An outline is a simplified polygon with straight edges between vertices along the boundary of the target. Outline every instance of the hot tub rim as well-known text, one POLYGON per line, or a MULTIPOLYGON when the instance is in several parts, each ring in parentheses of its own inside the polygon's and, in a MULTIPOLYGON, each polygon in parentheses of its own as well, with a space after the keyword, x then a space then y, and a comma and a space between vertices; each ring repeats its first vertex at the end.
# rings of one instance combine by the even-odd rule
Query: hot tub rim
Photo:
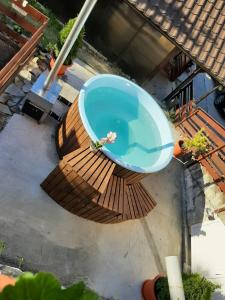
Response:
MULTIPOLYGON (((131 165, 125 162, 112 152, 105 147, 102 147, 101 151, 107 156, 119 165, 131 171, 139 173, 153 173, 161 170, 169 164, 173 157, 174 140, 173 138, 171 129, 167 119, 157 101, 146 91, 141 87, 135 83, 123 77, 117 75, 109 74, 99 74, 87 80, 80 91, 78 99, 78 108, 81 120, 83 125, 91 140, 95 141, 98 139, 95 133, 92 129, 87 118, 85 111, 84 102, 86 90, 88 89, 93 82, 100 79, 111 78, 119 80, 123 80, 126 83, 136 88, 143 94, 148 97, 152 98, 155 106, 158 110, 164 120, 164 125, 167 124, 168 134, 168 144, 169 144, 168 148, 160 150, 162 155, 168 157, 160 164, 160 157, 156 160, 154 164, 146 167, 147 168, 142 168, 135 165, 131 165), (165 153, 166 150, 169 153, 165 153)), ((158 122, 156 122, 157 127, 159 128, 158 122)), ((148 110, 145 105, 146 110, 148 110)), ((160 134, 162 132, 159 130, 160 134)))

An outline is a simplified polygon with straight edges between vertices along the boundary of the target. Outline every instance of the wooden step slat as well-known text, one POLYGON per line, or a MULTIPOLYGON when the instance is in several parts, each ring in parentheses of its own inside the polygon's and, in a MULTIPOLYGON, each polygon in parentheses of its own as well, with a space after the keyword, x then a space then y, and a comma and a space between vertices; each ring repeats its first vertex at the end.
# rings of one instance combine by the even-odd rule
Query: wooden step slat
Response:
POLYGON ((72 167, 73 171, 77 174, 89 185, 99 193, 104 193, 116 165, 115 163, 108 158, 100 151, 94 152, 90 150, 90 147, 86 147, 84 148, 80 148, 76 150, 65 156, 64 156, 63 160, 64 164, 68 164, 72 167))
POLYGON ((128 213, 127 201, 126 186, 126 182, 123 178, 112 175, 108 185, 104 193, 98 197, 94 200, 98 205, 103 207, 109 210, 117 213, 120 214, 128 213))
POLYGON ((127 198, 129 209, 128 219, 134 219, 141 218, 147 215, 156 205, 156 203, 150 195, 146 190, 141 183, 135 183, 137 184, 128 185, 127 188, 127 198))

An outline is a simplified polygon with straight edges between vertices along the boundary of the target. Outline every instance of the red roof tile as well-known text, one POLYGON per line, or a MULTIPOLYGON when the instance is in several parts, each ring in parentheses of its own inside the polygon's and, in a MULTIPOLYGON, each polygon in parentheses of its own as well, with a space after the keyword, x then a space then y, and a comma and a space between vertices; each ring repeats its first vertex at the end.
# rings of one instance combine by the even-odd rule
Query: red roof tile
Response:
POLYGON ((167 37, 176 45, 182 49, 201 67, 221 83, 225 86, 225 0, 127 0, 139 10, 167 37))

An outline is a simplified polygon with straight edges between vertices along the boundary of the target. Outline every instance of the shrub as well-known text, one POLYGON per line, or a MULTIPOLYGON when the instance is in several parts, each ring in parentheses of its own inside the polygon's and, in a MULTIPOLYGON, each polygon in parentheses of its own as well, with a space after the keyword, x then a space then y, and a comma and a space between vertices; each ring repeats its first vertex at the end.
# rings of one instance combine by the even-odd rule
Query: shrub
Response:
POLYGON ((163 112, 165 112, 167 118, 173 123, 177 122, 176 121, 176 111, 173 109, 171 109, 163 112))
POLYGON ((211 300, 212 298, 212 294, 216 289, 220 287, 220 286, 213 283, 209 281, 205 278, 198 274, 184 274, 183 277, 183 282, 185 294, 185 299, 188 300, 211 300))
MULTIPOLYGON (((185 300, 210 300, 212 299, 212 295, 215 290, 220 287, 220 286, 213 283, 209 281, 205 278, 203 277, 199 274, 184 274, 182 275, 184 290, 185 296, 185 300)), ((157 300, 170 300, 169 289, 167 277, 164 277, 159 279, 156 283, 156 290, 157 300)))
MULTIPOLYGON (((54 54, 56 58, 58 57, 59 53, 63 46, 73 26, 76 21, 76 18, 72 18, 74 19, 70 19, 60 31, 59 33, 58 42, 53 46, 54 52, 54 54)), ((82 45, 83 40, 85 31, 82 29, 78 37, 71 50, 64 63, 66 65, 70 65, 73 59, 74 58, 75 58, 79 49, 82 45)))
POLYGON ((195 134, 193 138, 185 138, 184 141, 183 146, 186 151, 188 151, 192 152, 194 158, 209 151, 210 146, 210 142, 206 135, 203 132, 204 129, 202 128, 195 134))

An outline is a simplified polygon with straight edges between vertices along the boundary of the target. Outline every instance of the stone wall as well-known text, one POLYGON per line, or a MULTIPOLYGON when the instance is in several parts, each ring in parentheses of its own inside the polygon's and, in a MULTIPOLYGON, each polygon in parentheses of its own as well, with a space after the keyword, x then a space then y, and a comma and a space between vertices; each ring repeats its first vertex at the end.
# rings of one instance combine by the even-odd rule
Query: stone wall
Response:
POLYGON ((215 217, 215 211, 225 205, 225 196, 220 190, 218 186, 214 183, 212 178, 206 170, 206 169, 199 164, 196 164, 184 170, 184 175, 186 200, 185 198, 186 205, 187 217, 188 226, 206 221, 211 220, 215 217))

